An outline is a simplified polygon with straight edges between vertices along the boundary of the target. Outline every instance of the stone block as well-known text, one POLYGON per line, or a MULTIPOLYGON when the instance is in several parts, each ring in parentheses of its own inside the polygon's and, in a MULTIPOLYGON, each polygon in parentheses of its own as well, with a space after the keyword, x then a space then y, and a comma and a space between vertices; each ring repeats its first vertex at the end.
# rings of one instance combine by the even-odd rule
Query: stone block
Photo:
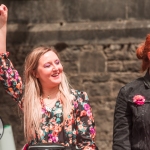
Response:
POLYGON ((62 63, 64 68, 64 72, 69 75, 72 74, 78 74, 79 71, 77 63, 73 62, 64 62, 62 63))
POLYGON ((58 1, 52 0, 32 0, 10 0, 12 1, 6 0, 1 0, 1 3, 3 3, 7 5, 11 13, 9 15, 9 22, 30 22, 34 23, 43 22, 57 22, 61 23, 66 22, 73 22, 94 21, 105 21, 120 20, 131 19, 133 18, 138 20, 144 18, 148 20, 150 19, 149 15, 149 7, 148 7, 150 3, 148 0, 139 1, 135 0, 126 2, 127 1, 121 1, 115 0, 111 1, 107 0, 103 1, 104 0, 92 0, 94 1, 86 0, 71 1, 67 0, 56 0, 58 1))
POLYGON ((71 49, 67 48, 68 49, 65 49, 59 53, 61 60, 62 61, 66 62, 67 61, 71 62, 78 61, 79 51, 80 50, 77 51, 76 49, 75 51, 71 49))
POLYGON ((83 50, 90 51, 91 51, 95 49, 93 45, 83 45, 81 48, 82 52, 83 50))
POLYGON ((82 73, 84 74, 80 74, 81 79, 82 77, 82 81, 83 83, 90 82, 96 83, 100 82, 104 82, 109 81, 110 77, 111 76, 107 73, 93 73, 95 74, 91 73, 92 74, 82 73))
POLYGON ((86 91, 90 94, 88 95, 92 97, 95 96, 104 96, 109 94, 111 97, 111 85, 106 82, 107 83, 93 83, 95 84, 91 83, 85 83, 84 86, 85 91, 86 91))
POLYGON ((128 44, 125 44, 121 46, 120 44, 120 46, 116 45, 111 45, 108 47, 104 49, 104 53, 105 52, 108 59, 109 60, 121 60, 119 61, 124 60, 137 60, 136 53, 136 49, 133 48, 136 48, 132 45, 128 44))
POLYGON ((80 61, 80 72, 85 73, 85 72, 88 73, 93 72, 97 73, 100 72, 104 72, 105 70, 105 60, 104 55, 100 52, 93 51, 91 52, 83 52, 81 53, 79 61, 80 61))
POLYGON ((82 77, 79 75, 72 75, 74 76, 70 76, 69 79, 70 83, 72 87, 72 88, 83 91, 84 90, 82 81, 82 77))
POLYGON ((128 18, 136 18, 138 20, 143 20, 143 18, 148 19, 150 19, 150 16, 148 15, 150 12, 149 8, 148 6, 150 5, 150 1, 148 0, 139 1, 135 0, 131 0, 133 1, 128 1, 127 5, 128 11, 128 18))
MULTIPOLYGON (((125 59, 124 56, 123 52, 121 50, 121 46, 120 49, 113 49, 115 48, 111 49, 113 48, 110 49, 110 47, 112 47, 111 45, 109 48, 108 46, 105 50, 104 48, 104 51, 109 61, 110 60, 124 60, 125 59)), ((118 46, 118 48, 119 48, 119 47, 118 46)))
POLYGON ((134 80, 145 75, 145 73, 136 72, 138 73, 132 72, 126 72, 122 73, 113 73, 111 76, 114 82, 115 81, 116 81, 120 83, 125 84, 129 83, 134 80))
POLYGON ((117 44, 111 44, 110 46, 110 50, 113 51, 119 50, 123 47, 121 45, 117 44))
POLYGON ((123 67, 123 65, 121 61, 108 61, 107 66, 107 71, 110 72, 114 72, 121 71, 123 67))
POLYGON ((125 19, 125 9, 126 3, 123 1, 118 3, 118 0, 115 0, 112 2, 108 0, 103 1, 101 0, 92 0, 94 1, 88 0, 80 0, 76 1, 62 0, 56 0, 58 1, 52 0, 22 0, 10 0, 12 1, 5 0, 1 0, 2 2, 8 6, 10 12, 9 17, 9 22, 30 22, 34 23, 43 22, 73 22, 90 21, 88 20, 94 21, 103 20, 107 21, 108 20, 115 20, 119 18, 124 19, 125 19))
POLYGON ((141 69, 141 62, 140 61, 136 61, 132 60, 134 61, 124 61, 123 64, 123 71, 127 72, 128 71, 135 72, 139 72, 141 69))

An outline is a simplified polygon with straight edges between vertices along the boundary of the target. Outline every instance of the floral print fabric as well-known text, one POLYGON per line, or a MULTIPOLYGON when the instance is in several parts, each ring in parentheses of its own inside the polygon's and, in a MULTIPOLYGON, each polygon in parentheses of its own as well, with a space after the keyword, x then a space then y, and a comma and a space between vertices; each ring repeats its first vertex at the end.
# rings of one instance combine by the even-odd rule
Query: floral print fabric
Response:
MULTIPOLYGON (((97 148, 94 141, 95 135, 95 126, 94 119, 92 114, 92 110, 89 104, 89 100, 87 95, 86 92, 82 92, 77 90, 71 90, 71 93, 74 97, 72 101, 73 108, 72 111, 65 121, 63 121, 63 106, 61 100, 58 100, 55 104, 55 106, 51 109, 43 105, 42 104, 42 109, 41 111, 42 117, 40 125, 40 131, 37 135, 37 138, 32 140, 31 143, 61 143, 65 145, 66 146, 74 146, 77 148, 75 149, 93 150, 97 149, 97 148)), ((22 95, 23 87, 21 78, 18 73, 16 69, 13 66, 11 62, 8 58, 9 53, 5 53, 7 54, 1 54, 0 57, 0 79, 6 91, 18 104, 21 109, 22 107, 22 95)))
POLYGON ((19 107, 22 108, 21 100, 22 96, 22 91, 23 87, 22 85, 22 81, 19 75, 17 70, 15 69, 14 69, 13 65, 9 59, 8 58, 9 52, 2 54, 0 54, 0 80, 4 87, 6 91, 14 100, 18 102, 19 107))

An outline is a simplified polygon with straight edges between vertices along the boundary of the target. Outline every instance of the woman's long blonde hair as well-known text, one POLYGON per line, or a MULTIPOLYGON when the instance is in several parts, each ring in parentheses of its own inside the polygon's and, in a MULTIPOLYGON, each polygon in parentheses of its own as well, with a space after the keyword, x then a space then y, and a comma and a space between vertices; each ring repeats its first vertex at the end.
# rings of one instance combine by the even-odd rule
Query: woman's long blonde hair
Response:
MULTIPOLYGON (((24 81, 25 86, 24 95, 24 105, 23 103, 24 109, 24 131, 26 139, 29 142, 33 139, 35 138, 35 131, 36 133, 39 129, 40 122, 41 118, 41 106, 40 97, 42 93, 42 88, 40 83, 36 77, 34 75, 34 70, 35 72, 38 66, 38 62, 41 56, 47 52, 49 51, 53 51, 58 57, 58 55, 53 47, 48 47, 50 48, 44 47, 39 47, 34 49, 33 50, 26 58, 25 62, 24 81)), ((69 86, 65 73, 63 71, 62 76, 62 80, 59 86, 59 88, 61 95, 61 99, 63 103, 63 118, 65 119, 70 112, 72 108, 71 101, 70 89, 69 86)))

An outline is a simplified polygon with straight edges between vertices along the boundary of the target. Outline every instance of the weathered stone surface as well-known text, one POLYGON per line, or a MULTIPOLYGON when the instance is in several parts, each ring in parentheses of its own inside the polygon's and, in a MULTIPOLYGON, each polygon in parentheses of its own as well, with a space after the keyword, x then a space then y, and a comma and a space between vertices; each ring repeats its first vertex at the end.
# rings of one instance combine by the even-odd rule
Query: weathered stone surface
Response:
POLYGON ((136 72, 138 73, 132 72, 127 72, 129 73, 126 72, 124 73, 118 73, 112 74, 112 76, 113 80, 124 84, 131 82, 132 80, 136 80, 135 79, 144 75, 144 73, 136 72))
POLYGON ((97 52, 93 51, 94 52, 82 52, 80 56, 80 72, 88 72, 86 73, 95 72, 103 72, 105 69, 105 59, 102 53, 101 52, 97 52))
POLYGON ((130 45, 132 44, 127 44, 123 46, 123 49, 126 60, 136 60, 137 61, 136 53, 137 45, 136 44, 130 45))
POLYGON ((83 45, 81 49, 81 50, 85 50, 90 51, 94 50, 96 48, 92 45, 83 45))
POLYGON ((86 74, 81 74, 81 77, 83 81, 83 83, 86 82, 84 83, 89 82, 97 83, 100 82, 104 82, 109 81, 110 77, 111 76, 107 73, 98 73, 94 74, 90 74, 92 75, 86 74))
POLYGON ((137 19, 150 19, 149 15, 148 14, 150 13, 149 8, 150 3, 148 0, 144 0, 141 2, 136 3, 138 2, 136 0, 130 1, 121 1, 115 0, 111 1, 107 0, 103 1, 104 0, 92 0, 94 1, 86 0, 75 1, 63 0, 56 0, 58 1, 52 0, 20 0, 1 0, 1 3, 3 3, 7 5, 12 13, 10 13, 10 21, 13 22, 33 22, 37 23, 42 22, 60 22, 64 21, 68 22, 83 21, 97 21, 101 20, 105 21, 112 20, 123 20, 132 18, 137 19))
POLYGON ((108 66, 107 71, 110 72, 114 72, 121 71, 123 67, 123 66, 121 61, 109 61, 107 65, 108 66))
POLYGON ((144 19, 142 18, 148 19, 150 16, 148 14, 150 11, 148 6, 150 5, 150 1, 149 0, 139 1, 138 2, 135 0, 131 1, 128 1, 127 7, 128 9, 128 17, 130 17, 140 19, 144 19))
POLYGON ((76 74, 80 71, 79 70, 77 63, 71 62, 63 62, 64 71, 68 74, 68 73, 72 74, 76 74))
POLYGON ((113 45, 110 45, 110 51, 120 50, 122 47, 122 46, 117 44, 115 45, 111 44, 113 45))
POLYGON ((116 98, 122 86, 123 87, 125 85, 119 82, 113 82, 112 85, 112 91, 113 95, 112 93, 113 97, 115 97, 116 98))
POLYGON ((91 83, 85 83, 84 85, 85 91, 87 91, 91 97, 96 96, 104 96, 108 94, 109 93, 110 95, 111 89, 110 84, 108 83, 93 83, 95 84, 91 83))
POLYGON ((121 70, 125 71, 138 72, 139 72, 139 71, 141 68, 141 62, 136 60, 137 61, 124 61, 123 64, 123 69, 121 70))
POLYGON ((79 52, 81 51, 77 50, 79 51, 75 50, 75 51, 71 49, 66 49, 61 52, 59 54, 61 58, 61 61, 66 61, 64 62, 68 61, 71 62, 78 61, 79 52))
POLYGON ((133 59, 137 60, 137 58, 135 54, 136 49, 132 49, 137 47, 131 46, 130 44, 126 44, 124 45, 119 45, 121 46, 117 45, 111 45, 105 49, 104 48, 104 53, 105 51, 107 58, 108 56, 108 60, 135 60, 133 59))
POLYGON ((70 83, 72 87, 72 88, 83 91, 84 89, 82 79, 83 78, 79 75, 73 75, 75 76, 70 76, 69 79, 70 83))
POLYGON ((121 46, 119 46, 115 45, 117 46, 111 45, 105 49, 104 50, 105 53, 109 61, 110 60, 124 60, 125 59, 124 54, 121 50, 121 46))
POLYGON ((72 23, 66 23, 62 26, 61 26, 57 23, 50 23, 52 24, 46 23, 32 24, 28 23, 24 24, 14 24, 12 23, 8 24, 8 32, 7 41, 10 43, 14 43, 14 44, 18 43, 20 44, 24 43, 27 44, 29 43, 33 45, 53 45, 57 43, 58 42, 63 42, 72 45, 83 45, 91 43, 94 44, 103 44, 118 43, 119 40, 121 44, 122 43, 126 43, 126 45, 129 41, 133 43, 138 43, 142 42, 145 37, 150 30, 149 21, 130 21, 130 20, 126 22, 121 22, 114 21, 110 23, 111 22, 94 22, 72 23), (139 25, 140 26, 135 26, 135 25, 139 25))

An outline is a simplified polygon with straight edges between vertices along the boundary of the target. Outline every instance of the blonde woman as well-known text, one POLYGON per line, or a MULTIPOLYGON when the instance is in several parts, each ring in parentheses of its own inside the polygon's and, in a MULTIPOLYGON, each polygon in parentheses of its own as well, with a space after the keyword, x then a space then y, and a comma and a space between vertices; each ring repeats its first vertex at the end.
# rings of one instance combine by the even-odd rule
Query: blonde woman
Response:
POLYGON ((10 96, 18 103, 19 107, 23 110, 24 114, 24 133, 28 144, 23 149, 27 149, 28 145, 33 145, 37 143, 59 143, 63 145, 73 147, 77 149, 92 150, 98 149, 97 148, 94 141, 95 135, 95 127, 94 120, 91 109, 90 105, 88 103, 88 97, 86 93, 75 90, 71 90, 69 86, 68 82, 63 70, 63 67, 56 52, 53 47, 39 47, 34 49, 27 57, 25 61, 24 84, 22 84, 22 80, 17 71, 13 66, 11 62, 8 58, 9 53, 6 50, 6 35, 7 17, 8 11, 6 6, 2 4, 0 7, 0 73, 0 79, 5 89, 10 96))

